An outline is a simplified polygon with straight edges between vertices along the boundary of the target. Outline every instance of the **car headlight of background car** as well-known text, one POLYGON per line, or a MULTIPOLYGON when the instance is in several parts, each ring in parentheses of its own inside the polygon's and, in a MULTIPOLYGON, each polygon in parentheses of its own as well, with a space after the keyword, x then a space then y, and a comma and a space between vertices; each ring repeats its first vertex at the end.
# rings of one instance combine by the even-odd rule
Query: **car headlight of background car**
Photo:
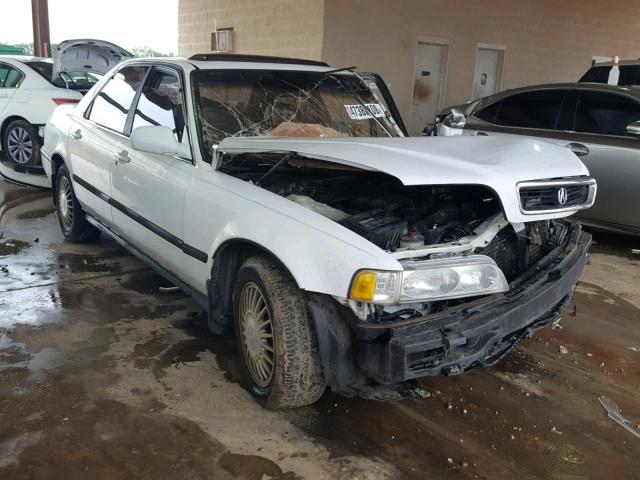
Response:
POLYGON ((362 270, 355 274, 350 288, 350 298, 357 301, 385 305, 392 305, 458 298, 503 292, 509 289, 507 279, 491 257, 480 255, 404 263, 404 271, 398 272, 362 270))

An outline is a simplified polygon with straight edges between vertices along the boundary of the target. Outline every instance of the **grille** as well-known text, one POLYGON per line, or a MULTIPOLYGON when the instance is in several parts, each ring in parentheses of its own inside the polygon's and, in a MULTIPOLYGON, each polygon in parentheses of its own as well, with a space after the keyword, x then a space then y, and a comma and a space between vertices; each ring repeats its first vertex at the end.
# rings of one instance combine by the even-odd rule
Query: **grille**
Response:
POLYGON ((590 190, 590 184, 559 185, 536 186, 526 187, 520 187, 520 201, 523 210, 528 211, 554 210, 580 206, 584 205, 588 202, 590 190))

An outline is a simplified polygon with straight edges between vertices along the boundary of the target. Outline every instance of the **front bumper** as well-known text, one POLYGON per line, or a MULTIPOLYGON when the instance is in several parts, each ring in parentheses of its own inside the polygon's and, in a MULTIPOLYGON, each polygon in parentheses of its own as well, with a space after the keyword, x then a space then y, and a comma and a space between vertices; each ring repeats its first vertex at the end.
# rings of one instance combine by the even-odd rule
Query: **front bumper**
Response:
POLYGON ((460 374, 476 366, 492 366, 508 354, 519 341, 532 336, 533 332, 556 318, 570 301, 576 284, 587 261, 587 254, 591 241, 591 235, 583 232, 578 224, 572 226, 564 242, 513 283, 509 292, 484 298, 435 314, 387 325, 359 324, 355 332, 355 352, 357 365, 365 376, 381 383, 392 383, 424 376, 460 374))
POLYGON ((385 385, 425 376, 461 374, 475 367, 494 365, 507 355, 521 340, 532 336, 535 331, 555 319, 571 300, 575 286, 588 259, 587 253, 591 243, 591 235, 582 231, 580 224, 572 224, 562 243, 512 283, 508 292, 489 296, 461 304, 438 313, 418 318, 378 324, 356 321, 345 313, 346 308, 340 309, 314 298, 309 304, 315 322, 326 382, 336 390, 345 390, 357 385, 374 381, 385 385))

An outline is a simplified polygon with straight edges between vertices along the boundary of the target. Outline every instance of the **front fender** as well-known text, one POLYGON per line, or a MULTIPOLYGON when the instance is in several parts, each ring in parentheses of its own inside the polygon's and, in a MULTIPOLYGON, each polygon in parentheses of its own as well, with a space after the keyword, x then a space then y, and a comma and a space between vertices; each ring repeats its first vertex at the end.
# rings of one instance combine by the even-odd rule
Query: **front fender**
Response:
POLYGON ((287 268, 301 289, 341 297, 347 297, 352 276, 358 269, 402 270, 400 263, 383 250, 337 223, 291 201, 249 183, 213 170, 205 175, 194 177, 194 182, 188 194, 185 219, 185 242, 208 253, 211 259, 223 243, 238 239, 252 243, 271 253, 287 268))

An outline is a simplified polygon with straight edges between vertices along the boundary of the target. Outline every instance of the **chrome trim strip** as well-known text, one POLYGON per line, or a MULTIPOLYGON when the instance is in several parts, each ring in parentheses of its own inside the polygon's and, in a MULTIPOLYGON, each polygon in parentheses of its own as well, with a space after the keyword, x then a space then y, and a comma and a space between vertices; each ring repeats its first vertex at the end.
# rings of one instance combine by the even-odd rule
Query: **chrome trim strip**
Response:
POLYGON ((597 184, 595 179, 590 177, 572 177, 570 178, 564 178, 544 180, 526 181, 520 182, 516 184, 516 188, 518 199, 519 208, 521 213, 527 215, 535 215, 553 213, 574 212, 580 210, 589 208, 594 204, 597 191, 597 184), (589 189, 588 195, 585 203, 580 205, 576 205, 560 208, 540 210, 527 210, 523 208, 520 193, 521 188, 539 187, 574 186, 572 185, 587 185, 589 189))

